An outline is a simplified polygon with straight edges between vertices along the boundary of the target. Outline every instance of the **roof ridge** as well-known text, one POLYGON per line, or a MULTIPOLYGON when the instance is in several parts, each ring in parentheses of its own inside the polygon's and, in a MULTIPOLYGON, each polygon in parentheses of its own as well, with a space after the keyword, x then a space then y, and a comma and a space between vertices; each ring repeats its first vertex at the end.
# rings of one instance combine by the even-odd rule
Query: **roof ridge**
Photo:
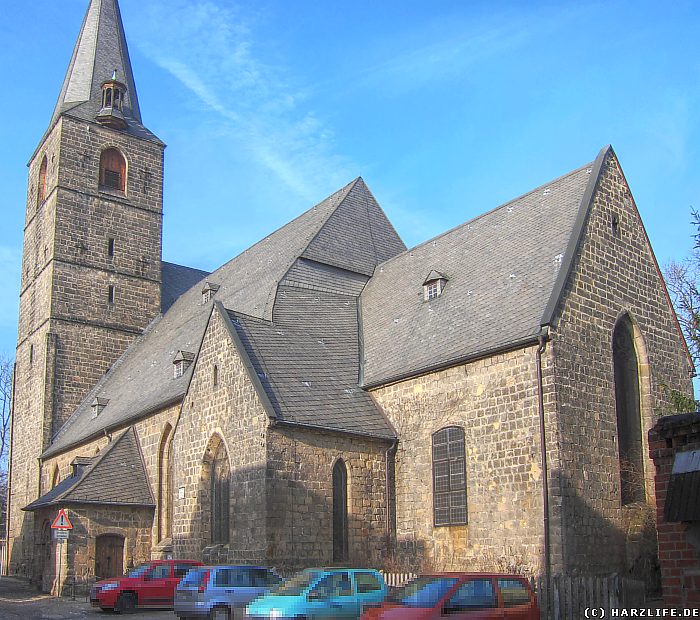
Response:
POLYGON ((401 257, 427 245, 458 230, 468 226, 512 204, 553 184, 579 173, 583 170, 591 167, 595 164, 595 160, 557 177, 497 206, 470 219, 446 231, 424 241, 377 265, 377 267, 382 267, 401 257))
MULTIPOLYGON (((349 191, 350 186, 357 182, 357 178, 340 189, 334 192, 297 216, 263 237, 252 245, 243 250, 213 271, 208 274, 212 275, 222 270, 227 266, 240 257, 255 248, 274 235, 291 226, 291 225, 332 199, 334 197, 347 189, 349 191)), ((323 226, 329 217, 327 215, 323 220, 319 227, 323 226)))

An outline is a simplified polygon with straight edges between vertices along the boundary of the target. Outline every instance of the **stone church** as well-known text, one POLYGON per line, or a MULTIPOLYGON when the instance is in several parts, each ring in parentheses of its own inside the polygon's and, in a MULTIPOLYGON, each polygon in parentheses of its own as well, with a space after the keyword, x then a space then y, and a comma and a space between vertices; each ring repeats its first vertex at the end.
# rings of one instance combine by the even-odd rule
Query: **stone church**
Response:
POLYGON ((642 222, 614 151, 606 146, 594 160, 433 239, 408 250, 363 180, 359 177, 211 273, 161 261, 163 142, 148 130, 142 118, 117 0, 91 0, 50 123, 30 161, 14 389, 7 570, 55 590, 59 581, 110 576, 151 557, 261 563, 285 570, 333 562, 410 569, 482 568, 593 574, 627 570, 636 559, 625 516, 653 499, 653 465, 648 457, 647 431, 670 403, 673 390, 691 395, 693 367, 642 222), (62 507, 74 526, 67 544, 56 545, 49 526, 62 507))

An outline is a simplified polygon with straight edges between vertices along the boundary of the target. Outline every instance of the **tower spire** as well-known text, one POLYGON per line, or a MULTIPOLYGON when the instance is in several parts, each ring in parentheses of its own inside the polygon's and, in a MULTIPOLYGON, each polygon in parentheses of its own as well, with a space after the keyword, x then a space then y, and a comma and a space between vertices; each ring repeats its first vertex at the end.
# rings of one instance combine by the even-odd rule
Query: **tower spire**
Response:
POLYGON ((51 121, 51 128, 63 113, 90 121, 98 119, 104 106, 103 85, 116 77, 124 87, 120 110, 125 120, 126 130, 130 133, 143 133, 143 129, 137 94, 126 41, 124 29, 117 0, 91 0, 81 28, 51 121))

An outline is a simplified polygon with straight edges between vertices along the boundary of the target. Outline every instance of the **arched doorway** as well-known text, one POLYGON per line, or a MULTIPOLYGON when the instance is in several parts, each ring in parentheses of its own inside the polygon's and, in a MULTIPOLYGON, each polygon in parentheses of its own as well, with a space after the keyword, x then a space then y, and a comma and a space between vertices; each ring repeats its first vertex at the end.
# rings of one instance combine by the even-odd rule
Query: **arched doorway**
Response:
POLYGON ((52 591, 55 568, 54 544, 52 540, 50 521, 47 520, 43 522, 37 557, 37 573, 42 592, 49 593, 52 591))
POLYGON ((123 561, 124 541, 124 537, 119 535, 111 534, 100 535, 96 538, 95 557, 95 575, 97 580, 123 575, 124 570, 123 561))
POLYGON ((645 501, 646 497, 644 467, 639 362, 635 341, 634 325, 629 315, 625 314, 618 320, 613 333, 613 356, 618 445, 622 505, 645 501))
POLYGON ((348 510, 347 506, 348 502, 347 489, 347 469, 342 459, 338 459, 333 468, 332 478, 333 490, 333 562, 342 562, 348 560, 348 510))

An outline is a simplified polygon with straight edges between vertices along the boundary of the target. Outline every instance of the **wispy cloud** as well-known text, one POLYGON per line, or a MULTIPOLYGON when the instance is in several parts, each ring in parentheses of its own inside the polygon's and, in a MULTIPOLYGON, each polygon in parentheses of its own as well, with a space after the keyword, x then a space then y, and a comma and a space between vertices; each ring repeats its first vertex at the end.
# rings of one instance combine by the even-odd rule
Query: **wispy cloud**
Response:
POLYGON ((235 146, 246 148, 253 160, 273 173, 276 177, 304 199, 318 198, 318 179, 322 178, 329 189, 347 180, 347 162, 334 152, 333 132, 315 113, 304 105, 303 88, 291 85, 285 74, 288 68, 272 66, 261 60, 253 30, 245 16, 231 3, 218 3, 213 0, 197 0, 193 2, 153 0, 147 5, 145 21, 137 27, 132 37, 136 45, 156 63, 170 73, 196 96, 206 109, 218 115, 221 132, 236 136, 239 143, 235 146))

